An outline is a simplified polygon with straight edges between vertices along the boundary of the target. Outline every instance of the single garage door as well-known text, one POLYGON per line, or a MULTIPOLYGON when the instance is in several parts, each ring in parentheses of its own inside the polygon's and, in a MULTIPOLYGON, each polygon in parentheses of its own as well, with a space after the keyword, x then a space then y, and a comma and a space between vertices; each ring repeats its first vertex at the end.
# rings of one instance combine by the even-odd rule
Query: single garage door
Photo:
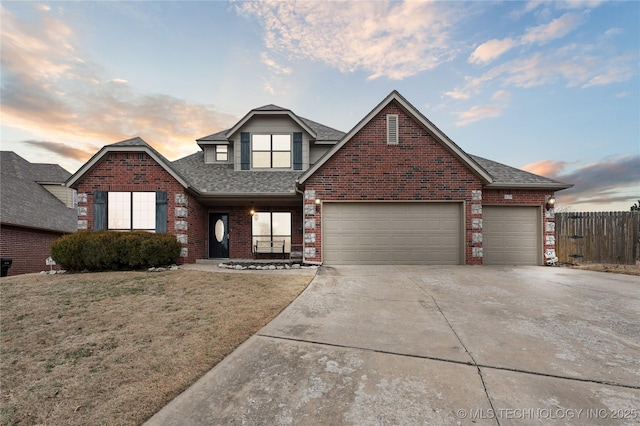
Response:
POLYGON ((402 203, 392 202, 358 203, 333 203, 327 202, 322 205, 323 221, 323 251, 324 263, 328 265, 354 264, 463 264, 462 237, 461 203, 402 203))
POLYGON ((537 265, 541 264, 542 250, 540 246, 541 242, 541 228, 540 207, 488 206, 483 206, 483 264, 492 265, 537 265))

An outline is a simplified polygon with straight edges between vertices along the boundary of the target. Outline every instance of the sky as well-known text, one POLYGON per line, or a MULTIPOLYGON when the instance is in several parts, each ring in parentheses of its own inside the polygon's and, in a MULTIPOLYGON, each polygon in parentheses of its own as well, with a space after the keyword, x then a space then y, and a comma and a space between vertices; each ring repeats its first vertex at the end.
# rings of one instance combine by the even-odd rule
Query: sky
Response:
POLYGON ((400 93, 466 152, 575 185, 556 194, 558 208, 568 211, 627 211, 640 197, 640 1, 535 1, 392 1, 143 2, 85 1, 44 2, 0 1, 1 50, 0 149, 15 152, 33 163, 56 163, 73 173, 103 146, 139 135, 172 161, 198 151, 195 139, 229 128, 253 108, 274 103, 299 115, 347 133, 394 89, 400 93))

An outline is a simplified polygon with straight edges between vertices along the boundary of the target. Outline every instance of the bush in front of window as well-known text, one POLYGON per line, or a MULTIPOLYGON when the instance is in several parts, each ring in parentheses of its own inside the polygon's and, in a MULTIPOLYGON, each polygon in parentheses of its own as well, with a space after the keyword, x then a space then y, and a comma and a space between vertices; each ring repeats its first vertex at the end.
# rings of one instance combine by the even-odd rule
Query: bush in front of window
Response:
POLYGON ((177 262, 181 249, 181 245, 173 234, 157 234, 146 232, 134 232, 99 231, 97 232, 82 232, 66 235, 54 241, 51 246, 51 255, 58 265, 70 271, 97 271, 132 270, 169 265, 177 262))

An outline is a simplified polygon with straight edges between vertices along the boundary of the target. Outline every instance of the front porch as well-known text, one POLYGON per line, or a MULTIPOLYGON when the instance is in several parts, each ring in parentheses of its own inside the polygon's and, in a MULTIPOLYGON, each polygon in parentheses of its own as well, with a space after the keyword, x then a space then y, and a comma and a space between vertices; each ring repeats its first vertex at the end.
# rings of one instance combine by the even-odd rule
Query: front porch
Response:
POLYGON ((294 199, 287 202, 257 203, 244 200, 234 204, 222 205, 204 205, 207 228, 207 239, 204 243, 207 250, 208 259, 201 257, 197 261, 256 263, 281 263, 286 264, 301 263, 303 250, 303 223, 302 204, 300 200, 294 199))

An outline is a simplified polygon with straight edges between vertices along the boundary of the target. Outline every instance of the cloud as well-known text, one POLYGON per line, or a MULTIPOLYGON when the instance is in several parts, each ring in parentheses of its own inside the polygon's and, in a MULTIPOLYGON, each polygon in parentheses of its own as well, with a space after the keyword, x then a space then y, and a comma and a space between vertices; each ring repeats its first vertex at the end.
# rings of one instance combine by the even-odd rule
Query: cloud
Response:
POLYGON ((500 116, 504 107, 496 105, 485 105, 481 106, 472 106, 469 110, 462 112, 457 113, 459 120, 455 122, 455 126, 464 126, 471 123, 487 118, 500 116))
POLYGON ((504 90, 499 90, 492 95, 492 99, 496 101, 504 102, 508 102, 509 101, 511 96, 510 93, 504 90))
POLYGON ((568 87, 576 87, 587 88, 625 82, 637 75, 638 52, 633 51, 617 53, 610 39, 622 30, 615 28, 609 28, 592 44, 571 42, 543 48, 539 47, 566 36, 585 22, 588 15, 588 9, 598 6, 601 1, 580 1, 560 2, 543 0, 528 2, 523 11, 513 17, 518 20, 522 15, 544 7, 546 12, 540 15, 545 17, 553 13, 552 9, 558 10, 571 9, 571 11, 551 20, 544 24, 527 28, 521 35, 498 39, 492 39, 477 46, 467 59, 469 63, 485 66, 502 58, 504 54, 519 47, 519 57, 497 63, 479 75, 469 75, 465 77, 464 84, 444 92, 444 96, 456 100, 465 100, 477 95, 489 87, 508 87, 530 88, 548 84, 564 83, 568 87))
POLYGON ((444 93, 444 95, 456 100, 468 99, 472 96, 467 92, 459 91, 453 90, 455 91, 448 91, 444 93))
POLYGON ((282 66, 272 59, 269 56, 266 52, 261 52, 261 58, 262 62, 266 65, 273 71, 277 74, 283 74, 287 75, 292 73, 292 69, 289 67, 282 66))
POLYGON ((557 9, 573 9, 594 8, 603 3, 605 0, 566 0, 562 1, 554 0, 532 0, 526 3, 524 12, 527 13, 546 5, 553 5, 557 9))
POLYGON ((503 90, 499 90, 493 94, 491 98, 494 103, 489 105, 480 105, 474 106, 467 110, 468 111, 454 113, 458 116, 458 120, 454 124, 457 126, 464 126, 486 118, 494 118, 500 116, 505 108, 506 108, 510 99, 510 93, 503 90))
MULTIPOLYGON (((168 157, 178 157, 195 151, 194 140, 208 131, 213 132, 229 126, 236 118, 219 111, 214 106, 193 104, 165 94, 140 94, 123 78, 107 78, 102 68, 80 54, 73 30, 47 10, 40 8, 36 20, 27 23, 0 7, 2 22, 1 32, 2 44, 2 95, 0 100, 2 108, 2 125, 10 127, 24 129, 56 139, 73 137, 90 139, 96 143, 95 148, 135 136, 141 136, 168 157)), ((65 151, 48 141, 37 145, 50 151, 77 159, 77 152, 65 151)))
POLYGON ((550 41, 564 36, 579 26, 583 21, 580 15, 572 13, 568 13, 546 24, 541 25, 528 29, 521 39, 521 43, 531 43, 544 44, 550 41))
POLYGON ((519 44, 511 38, 507 38, 502 40, 493 39, 479 45, 470 56, 468 60, 471 63, 482 64, 490 62, 519 44))
POLYGON ((242 2, 235 5, 240 14, 257 17, 265 28, 264 41, 267 48, 286 54, 291 59, 300 57, 323 62, 345 73, 361 70, 369 74, 369 79, 384 78, 399 80, 432 69, 454 57, 456 52, 449 39, 448 30, 454 20, 453 10, 440 3, 410 1, 394 2, 296 2, 265 1, 261 2, 242 2))
POLYGON ((522 167, 523 170, 539 175, 548 177, 554 179, 559 180, 559 176, 561 176, 563 171, 569 164, 569 163, 563 161, 543 160, 538 162, 532 163, 522 167))
POLYGON ((589 203, 604 205, 619 201, 631 200, 634 198, 622 194, 626 191, 634 191, 640 198, 640 155, 629 155, 583 166, 571 171, 564 171, 568 168, 569 162, 546 160, 524 166, 524 170, 552 178, 562 182, 574 184, 572 188, 561 191, 558 195, 564 205, 589 203))
POLYGON ((67 144, 59 142, 44 141, 30 140, 22 141, 22 143, 40 148, 63 157, 72 159, 83 162, 87 161, 94 153, 81 149, 70 146, 67 144))
POLYGON ((530 44, 536 44, 543 45, 555 39, 563 37, 579 26, 584 21, 580 15, 573 13, 567 13, 549 23, 530 28, 520 37, 516 39, 509 37, 501 40, 493 39, 481 44, 473 51, 468 60, 469 63, 480 64, 486 64, 496 59, 515 47, 530 44))
POLYGON ((443 93, 454 99, 467 99, 483 91, 486 86, 497 85, 505 87, 531 88, 547 84, 560 83, 564 82, 567 87, 580 87, 585 88, 627 81, 633 77, 636 72, 634 68, 634 62, 638 57, 637 53, 632 53, 609 57, 599 51, 597 46, 587 45, 580 45, 573 43, 563 47, 534 53, 528 57, 524 57, 505 62, 495 66, 477 77, 466 76, 464 86, 443 93))

